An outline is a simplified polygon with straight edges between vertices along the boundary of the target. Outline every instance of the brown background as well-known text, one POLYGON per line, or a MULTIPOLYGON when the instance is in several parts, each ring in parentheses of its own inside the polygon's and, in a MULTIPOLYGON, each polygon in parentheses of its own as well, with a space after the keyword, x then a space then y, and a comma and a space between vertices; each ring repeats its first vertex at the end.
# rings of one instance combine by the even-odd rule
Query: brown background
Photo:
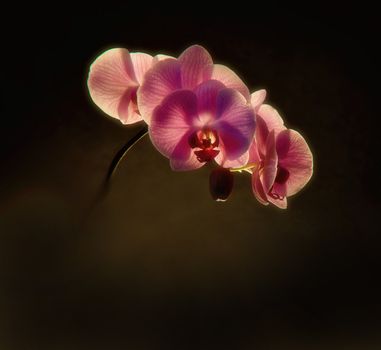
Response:
POLYGON ((83 10, 56 5, 52 8, 23 8, 4 13, 13 24, 3 24, 4 46, 2 122, 0 224, 0 349, 96 350, 101 349, 272 349, 379 349, 381 345, 381 315, 379 279, 380 240, 376 223, 379 207, 377 166, 379 145, 375 123, 379 110, 376 94, 376 12, 355 6, 285 9, 272 4, 230 10, 223 14, 201 14, 195 3, 176 13, 168 13, 161 7, 146 9, 126 4, 114 7, 108 4, 83 10), (216 62, 225 63, 239 73, 251 89, 267 88, 270 102, 277 107, 290 127, 302 132, 311 146, 315 161, 315 173, 309 185, 291 201, 287 211, 261 206, 251 194, 249 175, 237 176, 234 192, 227 203, 212 202, 208 191, 208 168, 186 173, 174 173, 146 138, 134 148, 120 168, 107 198, 88 215, 88 211, 115 152, 140 129, 141 125, 126 127, 106 116, 90 102, 85 85, 88 66, 99 53, 110 47, 126 47, 133 51, 160 52, 176 55, 193 43, 202 44, 210 51, 216 62))

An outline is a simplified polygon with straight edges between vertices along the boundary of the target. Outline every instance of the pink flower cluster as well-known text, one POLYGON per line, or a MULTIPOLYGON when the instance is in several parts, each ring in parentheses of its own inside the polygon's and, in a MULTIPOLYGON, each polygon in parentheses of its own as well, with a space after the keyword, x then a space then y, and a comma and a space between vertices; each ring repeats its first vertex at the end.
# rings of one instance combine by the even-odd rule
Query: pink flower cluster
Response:
POLYGON ((97 58, 90 67, 88 86, 91 98, 107 115, 118 119, 124 124, 132 124, 143 120, 147 124, 151 141, 158 151, 168 158, 172 169, 180 171, 192 170, 214 161, 217 165, 210 175, 210 185, 213 198, 217 200, 226 200, 233 186, 233 173, 247 171, 252 175, 252 190, 259 202, 266 205, 271 203, 281 208, 287 208, 287 197, 296 193, 311 179, 313 166, 312 154, 304 138, 296 131, 286 128, 281 117, 273 107, 264 103, 266 91, 260 90, 250 94, 249 90, 240 78, 228 67, 214 63, 209 53, 202 46, 194 45, 185 50, 178 58, 163 55, 151 56, 145 53, 131 53, 126 49, 117 48, 106 51, 97 58))

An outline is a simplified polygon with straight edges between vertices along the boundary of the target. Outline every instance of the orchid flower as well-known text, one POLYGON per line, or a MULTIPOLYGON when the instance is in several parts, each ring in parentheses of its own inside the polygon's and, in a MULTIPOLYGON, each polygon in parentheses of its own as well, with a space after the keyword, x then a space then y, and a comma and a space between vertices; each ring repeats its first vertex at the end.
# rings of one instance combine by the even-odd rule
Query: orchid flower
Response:
POLYGON ((130 53, 127 49, 121 48, 115 48, 106 51, 99 56, 91 65, 88 79, 88 86, 90 95, 95 104, 102 110, 111 117, 119 119, 124 124, 132 124, 141 121, 142 119, 137 103, 137 92, 148 69, 159 61, 171 57, 164 55, 159 55, 155 57, 145 53, 137 52, 130 53))
POLYGON ((263 89, 251 94, 243 81, 229 68, 223 65, 215 64, 207 50, 197 44, 188 48, 177 58, 164 55, 153 56, 139 52, 130 53, 127 49, 120 48, 110 49, 99 56, 91 65, 88 78, 88 86, 90 95, 95 104, 108 115, 119 120, 124 124, 132 124, 143 120, 147 125, 120 150, 113 160, 106 176, 101 194, 107 193, 108 185, 120 162, 126 154, 142 137, 148 133, 153 144, 159 152, 169 159, 171 168, 177 171, 194 170, 214 161, 218 164, 211 172, 209 179, 210 191, 213 198, 218 201, 225 201, 233 190, 234 174, 244 170, 250 173, 252 178, 252 191, 259 202, 265 205, 271 203, 282 209, 287 208, 287 198, 301 190, 311 178, 313 170, 312 154, 304 138, 295 130, 287 129, 277 110, 264 102, 267 92, 263 89))
POLYGON ((250 148, 249 164, 253 165, 252 180, 252 189, 255 196, 259 202, 265 205, 271 203, 282 209, 287 208, 287 197, 294 195, 298 192, 305 186, 312 176, 313 166, 312 154, 304 138, 295 130, 288 129, 284 126, 283 121, 276 109, 266 104, 262 104, 258 109, 256 118, 257 122, 257 127, 254 139, 250 148))
POLYGON ((228 159, 236 159, 248 150, 254 134, 255 126, 254 111, 243 96, 237 90, 226 88, 221 82, 214 80, 209 80, 198 85, 193 91, 187 90, 178 90, 168 95, 154 111, 149 126, 150 137, 155 147, 165 156, 170 159, 170 163, 173 170, 190 170, 198 168, 212 160, 220 153, 228 159))

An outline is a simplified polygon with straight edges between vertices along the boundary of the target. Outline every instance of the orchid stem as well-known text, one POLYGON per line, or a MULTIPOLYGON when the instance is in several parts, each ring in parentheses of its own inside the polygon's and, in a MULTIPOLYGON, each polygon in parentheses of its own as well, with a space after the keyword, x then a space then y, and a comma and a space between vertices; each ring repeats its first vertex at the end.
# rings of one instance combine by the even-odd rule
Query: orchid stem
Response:
POLYGON ((111 163, 106 176, 104 183, 105 186, 108 186, 110 182, 115 174, 120 164, 131 148, 138 142, 146 135, 147 135, 148 131, 147 127, 144 127, 119 150, 114 157, 111 163))
POLYGON ((144 127, 134 136, 117 152, 112 160, 105 178, 99 191, 87 211, 87 215, 84 215, 85 218, 84 223, 87 217, 88 218, 100 202, 104 199, 108 192, 110 187, 111 182, 118 168, 122 161, 126 156, 133 146, 137 143, 146 135, 147 135, 148 131, 147 127, 144 127))
POLYGON ((250 173, 252 172, 250 171, 259 165, 256 163, 249 163, 246 165, 241 167, 233 168, 229 168, 230 172, 239 172, 246 171, 250 173))

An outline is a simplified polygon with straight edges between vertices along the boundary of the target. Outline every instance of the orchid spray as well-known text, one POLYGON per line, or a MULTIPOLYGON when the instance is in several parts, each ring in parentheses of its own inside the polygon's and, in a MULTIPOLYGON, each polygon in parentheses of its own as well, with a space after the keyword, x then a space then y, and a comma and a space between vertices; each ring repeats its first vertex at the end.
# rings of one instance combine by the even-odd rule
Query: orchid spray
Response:
POLYGON ((265 103, 266 91, 262 89, 251 93, 241 79, 229 68, 223 65, 215 64, 206 49, 196 44, 186 49, 178 58, 164 55, 153 56, 139 52, 130 52, 126 49, 120 48, 111 49, 100 55, 91 65, 88 80, 89 93, 95 104, 108 115, 119 120, 124 124, 143 122, 147 125, 119 151, 112 162, 105 180, 105 189, 108 185, 120 162, 135 143, 148 134, 154 146, 164 157, 168 158, 171 169, 175 171, 190 171, 201 167, 207 163, 216 164, 209 177, 210 190, 213 200, 226 201, 233 188, 235 173, 249 172, 252 178, 252 190, 255 197, 263 205, 272 204, 283 209, 287 208, 287 198, 297 193, 307 184, 313 173, 313 161, 312 154, 305 140, 299 132, 287 128, 277 110, 265 103))

